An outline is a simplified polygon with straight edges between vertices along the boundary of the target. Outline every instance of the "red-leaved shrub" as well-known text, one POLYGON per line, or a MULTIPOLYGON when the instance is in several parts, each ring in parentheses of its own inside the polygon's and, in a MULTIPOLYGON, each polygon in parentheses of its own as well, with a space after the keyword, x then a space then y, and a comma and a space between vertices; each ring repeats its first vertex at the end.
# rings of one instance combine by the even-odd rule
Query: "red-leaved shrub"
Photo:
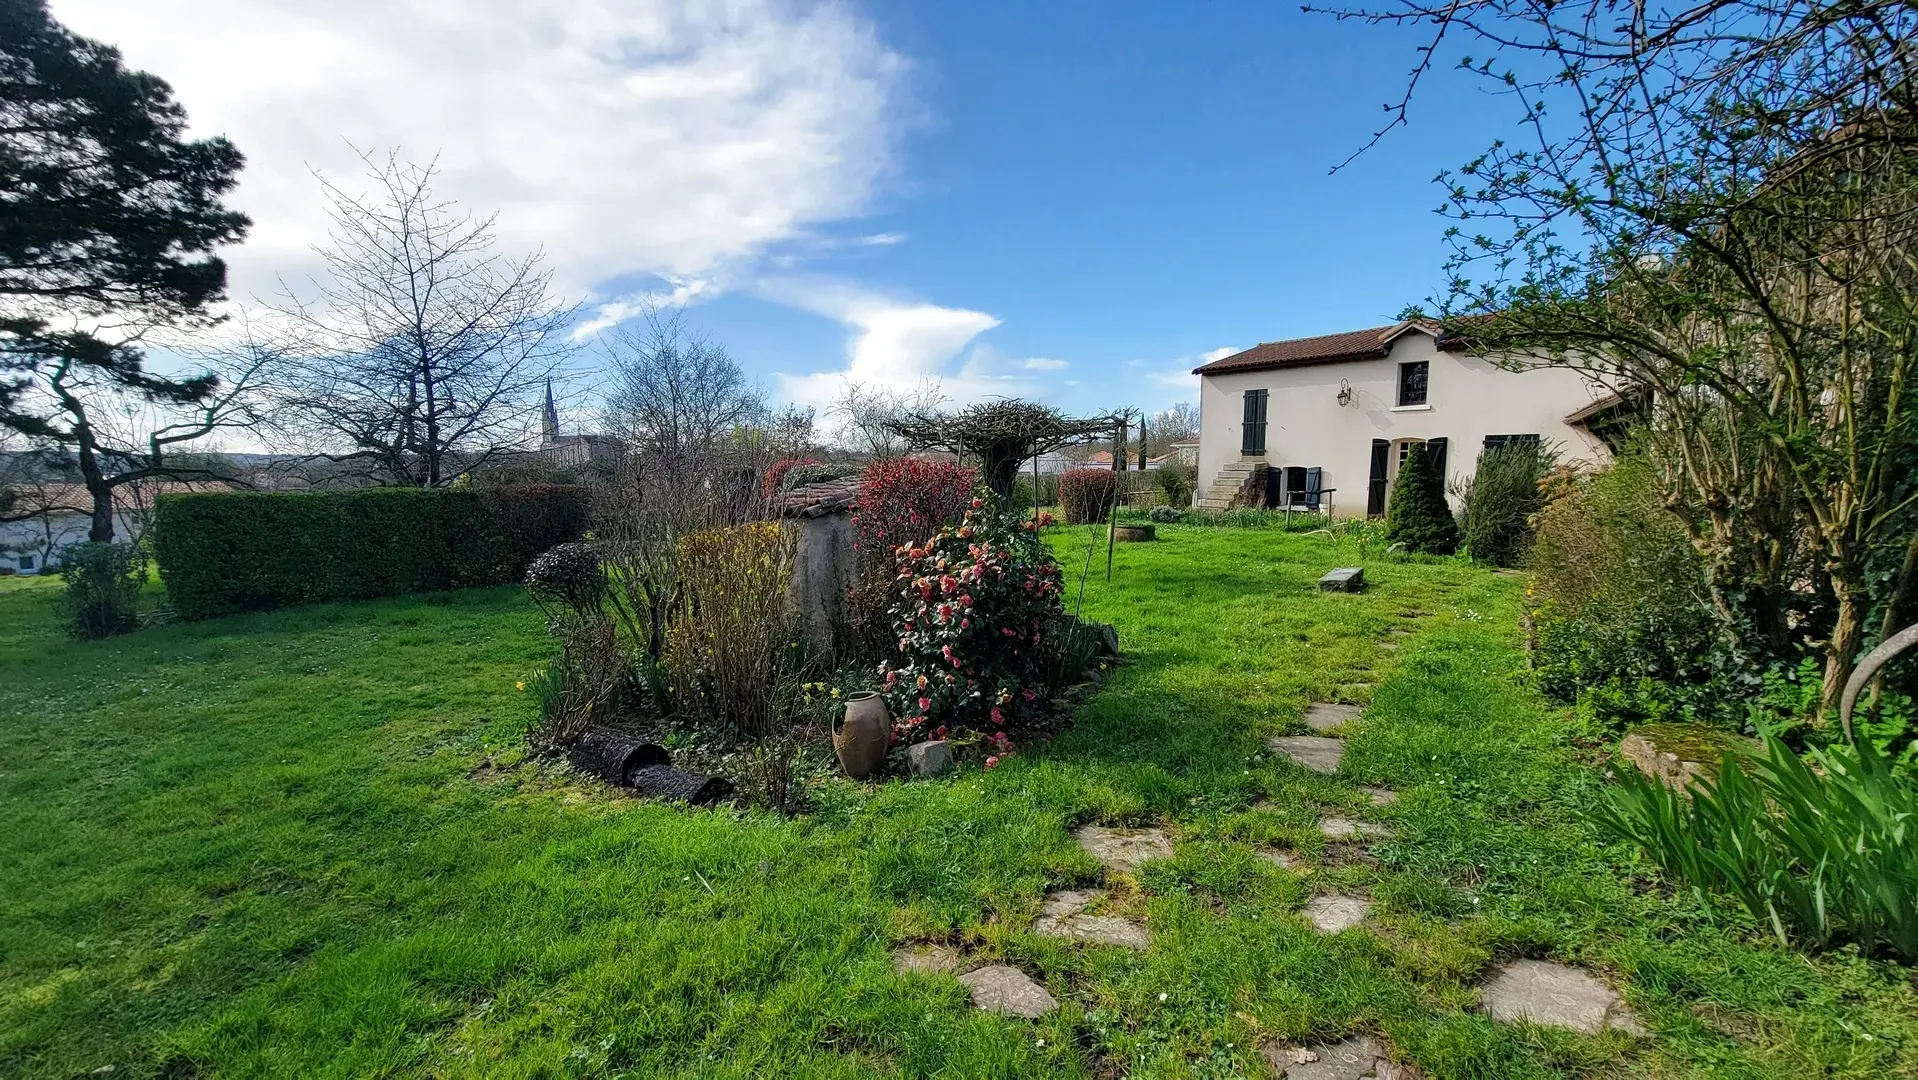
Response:
POLYGON ((1112 469, 1071 469, 1061 475, 1059 483, 1059 498, 1068 524, 1083 524, 1103 521, 1112 505, 1118 484, 1117 474, 1112 469))
POLYGON ((763 492, 769 496, 776 494, 780 491, 783 479, 788 471, 797 466, 821 464, 815 459, 808 456, 798 458, 784 458, 775 462, 768 468, 763 481, 763 492))
POLYGON ((890 651, 894 641, 888 622, 896 547, 924 541, 943 526, 959 522, 969 506, 977 476, 974 471, 940 459, 897 458, 874 461, 864 469, 854 510, 856 580, 850 595, 848 617, 856 643, 869 654, 890 651))
POLYGON ((1005 509, 990 495, 972 500, 960 524, 946 526, 926 539, 896 548, 890 624, 896 637, 895 653, 880 669, 898 743, 937 737, 984 745, 988 767, 1014 748, 1014 739, 1034 730, 1046 713, 1049 675, 1059 662, 1063 610, 1061 570, 1036 534, 1037 522, 1005 509))

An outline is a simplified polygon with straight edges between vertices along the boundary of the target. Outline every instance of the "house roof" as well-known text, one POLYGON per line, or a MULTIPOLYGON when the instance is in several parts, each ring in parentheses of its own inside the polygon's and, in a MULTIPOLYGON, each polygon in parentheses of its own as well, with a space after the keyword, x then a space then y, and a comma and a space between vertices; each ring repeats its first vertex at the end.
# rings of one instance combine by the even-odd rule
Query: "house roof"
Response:
MULTIPOLYGON (((90 513, 91 497, 84 485, 69 483, 48 483, 42 484, 17 485, 14 490, 22 495, 14 513, 32 513, 44 508, 55 514, 75 513, 82 514, 90 513)), ((234 490, 233 486, 222 481, 167 481, 122 485, 114 489, 114 501, 116 512, 151 509, 153 496, 161 494, 234 490)))
POLYGON ((1416 329, 1440 338, 1437 325, 1428 320, 1407 320, 1395 324, 1347 332, 1263 343, 1196 368, 1194 374, 1205 375, 1295 367, 1326 363, 1373 359, 1387 355, 1391 342, 1405 332, 1416 329))

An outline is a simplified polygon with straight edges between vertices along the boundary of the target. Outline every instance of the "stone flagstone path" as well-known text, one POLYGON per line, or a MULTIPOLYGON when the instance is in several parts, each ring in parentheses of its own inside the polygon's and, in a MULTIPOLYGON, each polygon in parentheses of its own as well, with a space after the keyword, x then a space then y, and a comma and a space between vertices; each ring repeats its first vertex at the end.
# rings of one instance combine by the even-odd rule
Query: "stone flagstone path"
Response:
POLYGON ((1326 732, 1342 727, 1360 716, 1363 710, 1362 706, 1349 704, 1313 703, 1306 710, 1303 716, 1304 723, 1313 730, 1319 732, 1326 732))
POLYGON ((1371 902, 1362 898, 1335 894, 1329 894, 1314 898, 1305 905, 1301 912, 1321 933, 1334 934, 1358 925, 1364 921, 1372 906, 1371 902))
POLYGON ((959 981, 969 988, 974 1005, 982 1010, 1028 1019, 1040 1018, 1058 1007, 1058 1002, 1045 989, 1019 969, 1004 965, 990 965, 959 975, 959 981))
POLYGON ((1302 1048, 1279 1044, 1269 1044, 1262 1053, 1283 1080, 1415 1080, 1417 1073, 1408 1067, 1395 1064, 1386 1057, 1385 1048, 1375 1036, 1359 1035, 1334 1044, 1302 1048))
POLYGON ((1103 899, 1107 894, 1102 891, 1061 891, 1047 898, 1034 925, 1034 932, 1044 936, 1062 937, 1108 945, 1143 950, 1151 945, 1150 933, 1138 925, 1117 917, 1083 914, 1086 908, 1103 899))
POLYGON ((1133 829, 1110 828, 1094 825, 1085 825, 1073 832, 1075 839, 1109 869, 1130 872, 1149 859, 1172 858, 1173 850, 1164 830, 1155 828, 1133 829))
POLYGON ((1562 1027, 1593 1036, 1609 1028, 1640 1036, 1644 1030, 1616 992, 1585 970, 1540 960, 1517 960, 1502 967, 1482 988, 1482 1009, 1493 1019, 1507 1022, 1526 1021, 1541 1025, 1562 1027))
POLYGON ((1298 764, 1314 771, 1329 775, 1337 772, 1344 753, 1344 743, 1341 739, 1319 736, 1280 736, 1270 740, 1269 745, 1272 750, 1284 754, 1298 764))

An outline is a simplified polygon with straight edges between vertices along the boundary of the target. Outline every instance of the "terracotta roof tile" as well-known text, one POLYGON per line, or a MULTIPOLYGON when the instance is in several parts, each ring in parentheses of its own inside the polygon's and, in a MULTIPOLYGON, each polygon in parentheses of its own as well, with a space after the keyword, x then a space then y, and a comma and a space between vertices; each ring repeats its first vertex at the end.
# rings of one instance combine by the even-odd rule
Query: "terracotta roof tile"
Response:
POLYGON ((1389 325, 1348 332, 1263 343, 1196 368, 1193 373, 1204 375, 1304 366, 1314 364, 1376 358, 1387 355, 1389 343, 1400 333, 1415 326, 1430 332, 1434 329, 1428 322, 1402 322, 1389 325))

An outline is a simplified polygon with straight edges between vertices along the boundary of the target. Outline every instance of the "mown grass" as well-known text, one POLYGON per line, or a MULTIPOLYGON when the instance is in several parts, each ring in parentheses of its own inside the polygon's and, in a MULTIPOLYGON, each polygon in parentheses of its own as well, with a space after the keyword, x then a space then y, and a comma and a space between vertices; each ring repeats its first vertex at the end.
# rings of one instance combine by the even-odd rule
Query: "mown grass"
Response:
MULTIPOLYGON (((825 786, 802 819, 681 810, 629 800, 523 757, 515 733, 533 709, 513 685, 548 650, 536 613, 510 588, 315 608, 152 629, 120 640, 73 645, 53 625, 47 584, 0 582, 0 1076, 72 1076, 113 1064, 115 1076, 1263 1076, 1259 1042, 1376 1030, 1434 1077, 1624 1076, 1918 1076, 1918 999, 1909 970, 1836 955, 1810 961, 1772 946, 1739 911, 1672 893, 1584 822, 1603 778, 1525 683, 1513 629, 1517 583, 1452 562, 1365 562, 1372 589, 1358 597, 1316 593, 1317 574, 1361 556, 1322 537, 1172 526, 1159 543, 1121 546, 1110 586, 1097 550, 1084 607, 1120 628, 1129 658, 1056 744, 950 780, 825 786), (1586 963, 1622 987, 1653 1035, 1643 1041, 1498 1025, 1471 1013, 1476 981, 1494 960, 1523 954, 1586 963), (1145 954, 1065 943, 1026 932, 1045 889, 1098 879, 1068 829, 1089 821, 1167 824, 1177 856, 1112 884, 1114 908, 1145 920, 1156 940, 1145 954), (1066 1004, 1036 1024, 977 1013, 952 977, 895 975, 888 950, 913 939, 941 939, 1026 968, 1066 1004), (1305 773, 1262 750, 1312 699, 1370 702, 1339 778, 1305 773), (1382 911, 1370 928, 1322 938, 1294 914, 1312 891, 1369 890, 1382 911), (1312 823, 1334 809, 1397 828, 1370 863, 1326 850, 1312 823), (1296 849, 1313 872, 1282 872, 1256 854, 1262 845, 1296 849), (1399 788, 1397 806, 1368 807, 1357 783, 1399 788), (1380 648, 1393 628, 1413 629, 1396 653, 1380 648)), ((1054 539, 1074 577, 1100 535, 1076 529, 1054 539)))

